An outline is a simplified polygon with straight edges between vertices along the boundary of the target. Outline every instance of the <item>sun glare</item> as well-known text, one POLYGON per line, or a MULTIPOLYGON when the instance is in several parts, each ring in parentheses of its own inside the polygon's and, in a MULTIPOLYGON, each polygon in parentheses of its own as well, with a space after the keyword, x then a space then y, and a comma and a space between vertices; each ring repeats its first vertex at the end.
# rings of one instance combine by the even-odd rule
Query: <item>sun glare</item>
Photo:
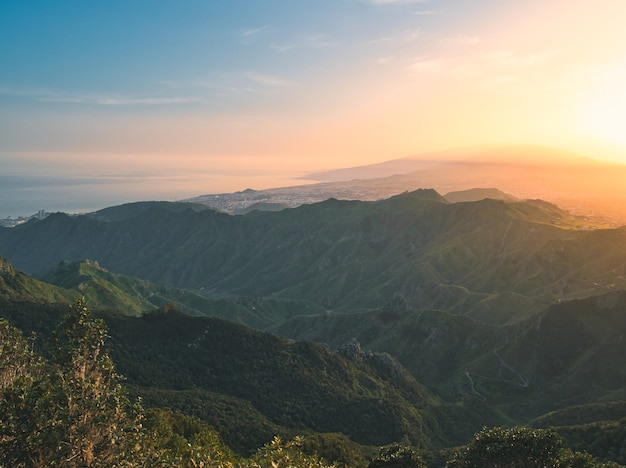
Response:
POLYGON ((591 101, 587 110, 587 117, 591 130, 599 137, 621 146, 626 147, 626 88, 623 86, 626 81, 626 60, 620 66, 615 68, 608 74, 604 78, 592 96, 591 101))

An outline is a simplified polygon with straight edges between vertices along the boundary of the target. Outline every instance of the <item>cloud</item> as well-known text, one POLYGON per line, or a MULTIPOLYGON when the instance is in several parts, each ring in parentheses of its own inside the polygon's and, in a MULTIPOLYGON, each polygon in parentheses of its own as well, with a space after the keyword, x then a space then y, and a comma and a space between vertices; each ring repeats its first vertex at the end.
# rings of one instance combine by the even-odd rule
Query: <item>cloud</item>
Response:
POLYGON ((247 30, 242 32, 241 35, 243 37, 247 37, 254 36, 270 28, 268 27, 270 26, 265 25, 260 27, 249 29, 247 30))
POLYGON ((108 106, 150 106, 184 104, 195 101, 194 99, 175 97, 137 97, 129 96, 99 95, 80 93, 70 93, 58 90, 35 88, 22 88, 0 87, 0 94, 8 96, 17 96, 29 98, 37 101, 44 102, 63 103, 85 105, 108 106))
POLYGON ((446 61, 441 58, 424 58, 416 61, 409 67, 411 71, 418 73, 439 73, 443 71, 446 67, 446 61))
POLYGON ((439 10, 412 10, 414 11, 410 11, 410 14, 418 16, 430 16, 439 14, 442 12, 439 10))
POLYGON ((322 47, 335 46, 339 44, 339 41, 330 37, 324 33, 316 33, 301 37, 301 42, 303 45, 311 47, 322 47))
POLYGON ((118 97, 79 96, 72 97, 68 96, 60 97, 44 97, 39 100, 49 102, 106 106, 148 106, 167 105, 188 103, 195 101, 187 98, 140 98, 118 97))
POLYGON ((477 50, 473 53, 468 53, 466 47, 481 43, 481 39, 477 37, 458 35, 440 39, 441 43, 447 46, 447 50, 441 54, 416 58, 408 67, 411 72, 422 74, 445 74, 450 77, 471 78, 477 78, 484 79, 495 85, 501 85, 512 83, 522 73, 527 71, 542 70, 559 52, 554 50, 534 51, 526 53, 521 53, 514 50, 498 50, 487 52, 477 50))
POLYGON ((524 54, 513 50, 498 50, 485 54, 482 58, 483 63, 487 66, 513 69, 532 68, 540 67, 545 65, 553 59, 559 52, 555 50, 548 50, 528 53, 524 54))
POLYGON ((331 37, 325 33, 312 33, 307 35, 303 34, 296 37, 290 42, 281 44, 275 43, 269 46, 272 49, 282 53, 297 48, 309 48, 334 47, 340 45, 341 41, 331 37))
POLYGON ((297 46, 292 44, 276 45, 272 44, 274 45, 270 45, 270 49, 272 49, 276 50, 280 52, 285 52, 292 49, 297 46))
POLYGON ((248 29, 240 32, 240 42, 244 45, 251 45, 253 44, 262 38, 264 32, 269 31, 270 27, 268 25, 264 25, 259 27, 248 29))
POLYGON ((257 72, 248 72, 243 74, 244 77, 253 82, 256 83, 271 87, 284 87, 292 85, 293 83, 285 79, 275 76, 262 74, 257 72))
MULTIPOLYGON (((247 71, 229 72, 215 72, 208 76, 203 78, 168 81, 160 81, 159 84, 175 88, 192 95, 202 94, 202 101, 206 102, 214 98, 223 99, 236 98, 253 94, 266 92, 271 89, 278 89, 292 86, 294 82, 280 76, 268 74, 252 70, 247 71)), ((201 101, 200 97, 196 100, 201 101)))
POLYGON ((400 44, 404 44, 408 43, 413 42, 419 38, 421 34, 421 30, 418 28, 415 29, 407 30, 399 34, 391 36, 387 36, 375 39, 368 41, 368 44, 383 44, 387 43, 400 44))
POLYGON ((441 42, 446 45, 455 47, 458 46, 470 46, 475 45, 481 42, 481 38, 477 36, 469 36, 462 34, 455 35, 442 38, 441 42))
POLYGON ((430 0, 369 0, 368 2, 375 5, 399 4, 411 4, 422 3, 426 3, 430 0))

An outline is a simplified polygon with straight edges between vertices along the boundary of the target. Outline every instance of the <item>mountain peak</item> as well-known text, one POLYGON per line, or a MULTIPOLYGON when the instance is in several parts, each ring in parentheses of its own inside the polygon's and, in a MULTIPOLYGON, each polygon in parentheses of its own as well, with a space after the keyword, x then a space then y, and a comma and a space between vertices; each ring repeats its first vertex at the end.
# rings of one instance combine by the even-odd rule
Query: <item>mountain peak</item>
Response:
POLYGON ((468 202, 479 201, 487 198, 511 202, 518 201, 517 198, 502 191, 496 188, 472 188, 472 189, 449 192, 442 197, 450 203, 463 202, 468 202))
POLYGON ((15 270, 11 264, 2 257, 0 255, 0 275, 13 275, 15 272, 15 270))

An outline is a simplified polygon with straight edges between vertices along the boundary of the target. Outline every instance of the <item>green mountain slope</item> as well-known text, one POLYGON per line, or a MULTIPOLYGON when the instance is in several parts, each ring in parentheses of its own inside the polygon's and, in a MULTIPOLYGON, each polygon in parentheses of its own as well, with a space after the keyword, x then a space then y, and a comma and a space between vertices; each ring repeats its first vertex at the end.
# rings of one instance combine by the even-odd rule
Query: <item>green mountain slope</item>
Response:
POLYGON ((18 301, 61 302, 69 303, 78 299, 79 294, 75 292, 66 290, 34 279, 16 269, 4 258, 0 257, 0 299, 18 301))
POLYGON ((319 313, 324 310, 311 303, 303 301, 248 297, 234 298, 222 298, 208 297, 193 291, 168 288, 137 278, 112 273, 101 267, 98 262, 86 260, 75 262, 62 262, 52 271, 42 277, 43 281, 74 291, 84 297, 94 310, 109 309, 129 315, 140 315, 170 303, 176 304, 183 310, 192 315, 202 315, 227 318, 260 329, 279 323, 294 315, 319 313))
MULTIPOLYGON (((325 313, 292 317, 273 329, 282 335, 328 342, 330 346, 281 338, 220 319, 190 316, 168 306, 136 318, 113 311, 99 312, 108 325, 114 359, 133 394, 144 396, 148 405, 171 407, 202 418, 216 427, 231 446, 244 453, 258 447, 277 433, 285 435, 343 433, 359 444, 380 445, 399 440, 428 449, 464 444, 480 427, 507 424, 533 424, 540 427, 557 426, 577 450, 586 450, 603 459, 626 460, 619 452, 623 442, 625 405, 623 359, 626 354, 626 290, 553 305, 531 318, 506 326, 485 324, 465 316, 434 310, 417 310, 398 297, 381 310, 352 313, 325 313)), ((0 299, 0 312, 27 333, 33 331, 48 335, 68 306, 60 304, 46 304, 40 294, 37 302, 30 302, 27 295, 62 289, 33 280, 2 261, 0 271, 5 293, 0 299)), ((83 262, 81 271, 87 272, 96 265, 83 262)))
MULTIPOLYGON (((290 341, 220 319, 190 316, 173 309, 163 309, 138 317, 103 313, 111 338, 111 354, 132 392, 143 396, 150 405, 171 407, 203 418, 219 430, 229 444, 243 451, 258 447, 264 437, 271 438, 276 432, 287 435, 341 432, 360 444, 379 445, 400 441, 427 449, 462 443, 483 425, 502 423, 502 419, 482 404, 444 404, 416 381, 388 355, 370 353, 366 356, 340 355, 319 344, 290 341)), ((50 333, 54 322, 65 310, 61 306, 9 302, 1 302, 0 311, 27 333, 34 330, 44 335, 50 333)))
POLYGON ((375 309, 400 296, 417 308, 436 308, 471 316, 483 321, 501 323, 518 321, 537 312, 550 303, 626 287, 623 269, 626 259, 626 230, 587 231, 590 225, 542 201, 511 203, 494 200, 449 204, 433 190, 421 190, 378 202, 330 201, 277 212, 253 212, 245 216, 230 216, 207 210, 188 209, 173 211, 153 205, 128 218, 102 222, 92 215, 72 218, 61 214, 10 229, 0 229, 0 252, 27 273, 42 275, 63 260, 93 259, 109 270, 169 286, 214 294, 307 300, 327 309, 375 309))
POLYGON ((528 380, 530 392, 527 412, 533 412, 537 415, 558 408, 579 404, 625 400, 626 369, 623 364, 626 353, 626 291, 619 291, 614 293, 553 305, 534 320, 528 322, 523 331, 511 336, 508 343, 500 349, 500 356, 528 380))
POLYGON ((367 350, 386 352, 396 357, 416 379, 442 395, 453 398, 463 395, 472 396, 472 392, 466 388, 467 380, 464 373, 471 363, 491 353, 493 349, 502 344, 503 340, 496 327, 483 324, 470 318, 435 310, 410 310, 398 305, 391 304, 381 310, 349 314, 328 314, 310 317, 296 317, 270 330, 280 335, 299 340, 304 339, 327 343, 333 350, 352 340, 356 340, 367 350))
POLYGON ((435 424, 428 408, 434 403, 427 391, 406 375, 390 380, 384 377, 386 369, 376 369, 341 358, 322 346, 304 342, 291 342, 218 319, 190 317, 171 312, 150 314, 139 320, 127 319, 122 322, 108 323, 115 343, 123 343, 124 353, 117 356, 120 369, 133 384, 175 390, 197 387, 247 400, 271 421, 282 426, 297 428, 309 428, 319 432, 343 432, 358 442, 371 445, 388 443, 406 436, 417 445, 431 445, 438 435, 432 432, 435 424))
POLYGON ((419 381, 448 401, 458 398, 474 398, 482 401, 494 410, 506 415, 520 424, 550 412, 552 416, 544 418, 554 425, 566 425, 596 422, 607 419, 606 412, 589 405, 626 401, 625 387, 626 377, 623 361, 626 354, 626 291, 617 291, 602 295, 553 305, 533 318, 504 327, 485 324, 466 317, 433 310, 412 310, 401 303, 391 303, 382 310, 351 314, 325 314, 312 317, 296 317, 273 329, 278 334, 296 339, 307 339, 325 342, 334 349, 352 338, 358 340, 364 349, 392 354, 419 381), (583 409, 586 419, 572 419, 574 411, 581 417, 583 409), (563 410, 572 406, 579 409, 563 410))

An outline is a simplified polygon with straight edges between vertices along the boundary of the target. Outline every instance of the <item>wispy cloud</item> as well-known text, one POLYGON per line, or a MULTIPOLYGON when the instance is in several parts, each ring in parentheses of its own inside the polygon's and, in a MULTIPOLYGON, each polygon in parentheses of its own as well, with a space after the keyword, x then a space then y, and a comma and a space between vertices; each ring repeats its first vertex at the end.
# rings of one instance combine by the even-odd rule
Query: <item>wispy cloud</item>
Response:
POLYGON ((395 4, 411 4, 422 3, 426 3, 430 0, 368 0, 368 4, 369 3, 376 5, 395 4))
POLYGON ((440 42, 445 45, 449 47, 468 46, 472 46, 480 43, 482 39, 478 36, 470 36, 463 34, 455 34, 457 35, 448 36, 441 39, 440 42))
POLYGON ((215 72, 208 76, 203 78, 166 81, 160 81, 159 84, 178 89, 183 93, 198 94, 203 95, 205 99, 218 98, 234 98, 252 94, 265 92, 271 89, 277 89, 289 87, 295 84, 293 81, 276 75, 268 74, 251 70, 253 71, 225 72, 215 72))
POLYGON ((416 40, 420 37, 421 33, 420 28, 415 28, 417 29, 406 30, 403 32, 395 35, 382 37, 368 41, 369 44, 383 44, 388 43, 399 44, 403 44, 410 43, 416 40))
POLYGON ((524 54, 513 50, 498 50, 485 55, 484 60, 485 62, 506 67, 522 68, 542 66, 551 60, 558 52, 555 50, 549 50, 524 54))
POLYGON ((48 102, 52 102, 78 104, 106 106, 144 106, 167 105, 188 103, 195 101, 187 98, 140 98, 118 97, 79 96, 72 97, 68 96, 62 97, 52 97, 42 98, 41 101, 48 102))
POLYGON ((430 16, 439 14, 442 12, 439 10, 414 10, 409 12, 411 15, 422 16, 430 16))
POLYGON ((254 83, 256 83, 271 87, 285 87, 294 84, 290 81, 277 76, 268 75, 255 72, 247 72, 242 75, 254 83))
POLYGON ((339 40, 331 37, 325 33, 313 33, 311 34, 305 35, 300 38, 300 43, 305 46, 314 47, 323 47, 336 46, 341 42, 339 40))
POLYGON ((275 44, 271 44, 273 45, 270 45, 270 49, 276 50, 279 52, 285 52, 292 49, 296 47, 296 45, 294 44, 283 44, 279 45, 275 44))
POLYGON ((472 53, 464 53, 467 46, 472 46, 480 42, 479 38, 458 36, 446 39, 453 46, 439 54, 424 56, 414 59, 408 66, 409 71, 416 77, 440 76, 453 79, 470 80, 477 80, 477 84, 493 90, 497 89, 504 90, 509 89, 514 90, 522 86, 537 88, 543 86, 547 83, 554 83, 564 81, 563 77, 550 75, 550 63, 559 52, 554 50, 537 50, 524 53, 513 50, 499 50, 485 51, 477 50, 472 53), (553 78, 547 79, 548 75, 553 78))
POLYGON ((280 43, 275 43, 269 46, 270 48, 279 52, 284 52, 295 49, 308 48, 334 47, 341 44, 340 40, 332 37, 325 33, 312 33, 310 34, 303 34, 293 38, 290 42, 280 43))
POLYGON ((260 33, 269 29, 269 26, 265 25, 263 26, 249 29, 242 32, 241 35, 243 37, 249 37, 257 35, 260 33))
POLYGON ((108 106, 147 106, 170 105, 189 103, 195 101, 194 99, 177 97, 144 97, 112 95, 100 95, 84 93, 71 93, 59 90, 36 88, 17 88, 4 86, 0 86, 0 95, 11 96, 19 96, 42 102, 63 103, 85 105, 108 106))
POLYGON ((424 73, 428 73, 430 74, 442 72, 446 69, 448 64, 446 60, 442 58, 432 58, 422 58, 417 60, 410 65, 410 70, 414 72, 422 74, 424 73))

